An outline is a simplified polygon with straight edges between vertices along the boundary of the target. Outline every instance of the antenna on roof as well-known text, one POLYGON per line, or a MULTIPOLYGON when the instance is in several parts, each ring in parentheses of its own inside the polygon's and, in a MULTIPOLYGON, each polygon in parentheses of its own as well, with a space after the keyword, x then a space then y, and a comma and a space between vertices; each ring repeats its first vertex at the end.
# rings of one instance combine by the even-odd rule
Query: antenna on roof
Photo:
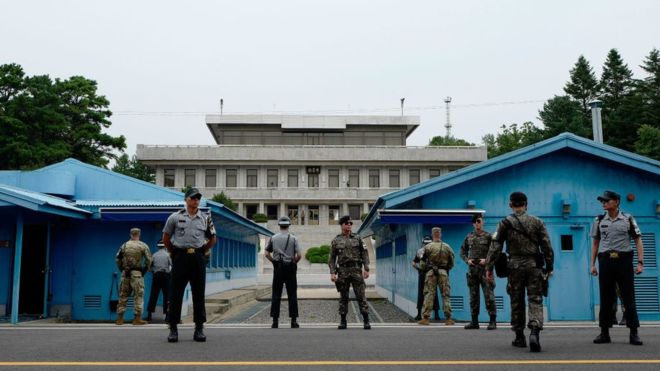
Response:
POLYGON ((446 132, 446 136, 447 138, 451 137, 451 131, 452 125, 450 121, 450 104, 452 100, 451 96, 447 96, 444 100, 446 104, 446 122, 445 127, 447 131, 446 132))
POLYGON ((401 106, 401 116, 403 116, 404 104, 405 98, 400 98, 401 106))
POLYGON ((223 113, 223 109, 224 101, 222 97, 220 100, 220 115, 224 114, 223 113))

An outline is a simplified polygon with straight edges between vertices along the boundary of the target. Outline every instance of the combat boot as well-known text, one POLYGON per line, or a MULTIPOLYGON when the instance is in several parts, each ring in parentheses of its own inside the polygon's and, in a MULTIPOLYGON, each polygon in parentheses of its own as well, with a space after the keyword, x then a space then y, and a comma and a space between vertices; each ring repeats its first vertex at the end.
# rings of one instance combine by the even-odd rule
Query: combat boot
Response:
POLYGON ((530 351, 533 352, 539 352, 541 351, 540 338, 540 328, 535 326, 531 330, 531 332, 529 338, 530 351))
POLYGON ((527 346, 526 341, 523 330, 517 330, 516 333, 516 337, 513 342, 512 340, 512 345, 516 347, 526 348, 527 346))
POLYGON ((171 326, 170 324, 170 332, 167 339, 169 343, 174 343, 178 341, 178 331, 177 326, 176 324, 172 324, 171 326))
POLYGON ((421 309, 419 309, 417 310, 417 314, 414 319, 416 321, 417 321, 421 320, 422 316, 421 318, 421 309))
POLYGON ((117 315, 117 318, 115 322, 116 325, 123 325, 124 323, 124 313, 122 313, 117 315))
POLYGON ((278 318, 273 317, 271 328, 278 328, 279 323, 278 322, 278 318))
POLYGON ((297 322, 296 317, 292 317, 291 320, 291 328, 298 328, 300 327, 298 323, 297 322))
POLYGON ((417 322, 420 325, 429 325, 430 323, 430 319, 428 318, 424 318, 417 322))
POLYGON ((607 327, 601 327, 601 332, 593 341, 593 343, 598 344, 611 343, 611 339, 609 333, 609 328, 607 327))
POLYGON ((636 328, 631 328, 630 330, 629 343, 632 345, 643 345, 643 343, 640 338, 638 334, 638 329, 636 328))
POLYGON ((203 331, 203 325, 201 324, 196 324, 195 327, 194 335, 193 337, 194 341, 199 342, 204 342, 206 341, 206 337, 203 331))
POLYGON ((479 329, 480 327, 478 321, 478 316, 473 315, 472 318, 471 322, 470 322, 464 326, 464 329, 468 329, 466 330, 473 329, 479 329))
POLYGON ((339 330, 343 330, 347 328, 347 326, 346 315, 341 315, 340 323, 338 327, 339 330))
POLYGON ((445 325, 454 325, 455 323, 455 321, 451 318, 451 314, 447 314, 446 312, 445 317, 445 325))
POLYGON ((491 315, 490 317, 490 321, 488 325, 487 330, 494 330, 497 328, 496 319, 496 315, 491 315))
POLYGON ((141 319, 141 312, 136 311, 135 314, 132 324, 135 325, 145 325, 149 322, 147 322, 141 319))
POLYGON ((366 331, 367 330, 371 329, 371 326, 369 320, 369 315, 366 313, 364 313, 363 316, 364 323, 363 327, 366 331))

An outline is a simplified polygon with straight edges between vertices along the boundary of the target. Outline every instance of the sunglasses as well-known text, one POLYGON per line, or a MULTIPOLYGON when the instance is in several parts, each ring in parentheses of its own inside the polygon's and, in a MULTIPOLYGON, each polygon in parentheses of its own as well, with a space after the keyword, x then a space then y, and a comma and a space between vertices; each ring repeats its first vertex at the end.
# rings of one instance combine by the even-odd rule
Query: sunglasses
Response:
POLYGON ((479 224, 484 222, 481 220, 477 220, 476 219, 475 223, 479 224))
POLYGON ((342 223, 342 224, 349 225, 353 225, 353 222, 349 222, 351 221, 347 222, 342 223))

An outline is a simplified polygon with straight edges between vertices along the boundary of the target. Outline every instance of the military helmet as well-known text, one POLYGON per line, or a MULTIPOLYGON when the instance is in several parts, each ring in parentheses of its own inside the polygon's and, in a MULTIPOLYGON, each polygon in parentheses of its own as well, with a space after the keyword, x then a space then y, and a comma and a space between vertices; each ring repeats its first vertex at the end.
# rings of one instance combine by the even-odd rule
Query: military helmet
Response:
POLYGON ((433 241, 431 237, 432 236, 426 235, 423 238, 422 243, 425 244, 431 243, 433 241))
POLYGON ((515 206, 522 206, 526 204, 527 202, 527 196, 522 192, 517 191, 510 194, 510 202, 515 206))
POLYGON ((278 223, 279 226, 289 226, 291 225, 291 221, 289 217, 287 216, 281 216, 283 217, 279 218, 278 223))

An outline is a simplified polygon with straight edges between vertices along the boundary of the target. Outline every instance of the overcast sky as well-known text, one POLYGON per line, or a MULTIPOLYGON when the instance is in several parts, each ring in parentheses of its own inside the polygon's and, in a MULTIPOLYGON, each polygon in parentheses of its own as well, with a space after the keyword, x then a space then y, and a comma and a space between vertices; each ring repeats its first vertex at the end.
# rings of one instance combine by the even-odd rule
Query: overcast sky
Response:
POLYGON ((660 0, 635 1, 605 0, 502 1, 337 1, 245 1, 18 1, 0 0, 0 63, 20 63, 28 75, 46 74, 64 79, 77 74, 98 81, 98 91, 110 100, 113 124, 108 133, 127 136, 127 153, 134 154, 136 144, 215 144, 204 122, 204 113, 218 113, 220 97, 225 100, 224 113, 400 114, 400 98, 405 97, 405 114, 421 116, 421 125, 408 140, 408 145, 425 145, 432 136, 445 134, 444 97, 452 96, 453 135, 480 144, 482 135, 496 132, 501 125, 535 121, 544 100, 560 94, 580 53, 590 61, 598 76, 608 51, 616 47, 637 77, 641 77, 640 64, 653 47, 660 48, 660 0))

